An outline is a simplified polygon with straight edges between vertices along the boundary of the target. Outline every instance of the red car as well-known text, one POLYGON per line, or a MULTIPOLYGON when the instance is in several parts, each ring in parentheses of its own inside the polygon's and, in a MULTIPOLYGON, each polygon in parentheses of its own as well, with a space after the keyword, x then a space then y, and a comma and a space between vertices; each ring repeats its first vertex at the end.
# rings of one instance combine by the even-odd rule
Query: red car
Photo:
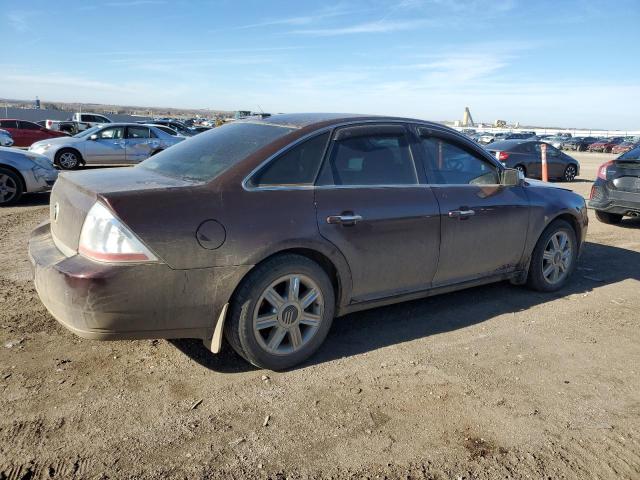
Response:
POLYGON ((28 147, 32 144, 37 141, 64 136, 68 134, 61 132, 47 129, 37 124, 32 122, 14 119, 0 119, 0 128, 8 131, 14 139, 14 147, 28 147))
POLYGON ((624 138, 622 137, 614 137, 612 138, 604 139, 591 144, 587 149, 590 152, 597 152, 610 153, 613 147, 623 142, 624 138))
POLYGON ((612 147, 611 152, 612 153, 617 154, 621 154, 631 150, 639 145, 640 145, 640 142, 629 141, 625 141, 625 142, 619 144, 612 147))

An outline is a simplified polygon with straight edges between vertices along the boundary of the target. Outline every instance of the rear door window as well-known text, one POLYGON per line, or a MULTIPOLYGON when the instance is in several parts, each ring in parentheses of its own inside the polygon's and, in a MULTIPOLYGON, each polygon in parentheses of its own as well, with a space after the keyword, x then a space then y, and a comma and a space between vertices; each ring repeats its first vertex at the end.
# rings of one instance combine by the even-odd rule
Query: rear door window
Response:
POLYGON ((17 121, 13 120, 0 120, 0 128, 13 128, 13 129, 17 128, 17 121))
POLYGON ((150 131, 148 127, 129 126, 127 129, 127 139, 143 139, 150 138, 150 131))
POLYGON ((349 127, 338 131, 332 144, 330 153, 323 167, 318 181, 319 185, 353 186, 390 185, 412 185, 418 183, 417 174, 404 127, 398 125, 380 126, 349 127))

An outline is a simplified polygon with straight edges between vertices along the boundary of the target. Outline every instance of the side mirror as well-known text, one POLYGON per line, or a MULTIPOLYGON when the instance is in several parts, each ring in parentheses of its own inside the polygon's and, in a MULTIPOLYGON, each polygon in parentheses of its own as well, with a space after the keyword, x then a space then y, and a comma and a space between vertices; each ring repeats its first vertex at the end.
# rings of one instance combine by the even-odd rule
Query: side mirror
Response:
POLYGON ((93 134, 88 138, 93 141, 94 141, 98 139, 98 135, 97 134, 93 134))
POLYGON ((502 171, 501 185, 508 186, 515 186, 520 185, 524 178, 524 174, 520 170, 516 169, 507 168, 502 171))

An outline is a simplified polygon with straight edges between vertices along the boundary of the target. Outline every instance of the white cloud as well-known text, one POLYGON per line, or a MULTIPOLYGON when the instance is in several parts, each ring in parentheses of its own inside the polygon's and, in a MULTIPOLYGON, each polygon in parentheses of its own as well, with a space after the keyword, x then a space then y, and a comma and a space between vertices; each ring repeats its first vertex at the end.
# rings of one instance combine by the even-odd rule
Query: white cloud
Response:
POLYGON ((347 26, 322 28, 293 30, 288 33, 315 36, 333 36, 357 34, 378 33, 385 33, 410 30, 426 25, 428 22, 425 20, 409 20, 401 21, 382 20, 363 23, 347 26))
POLYGON ((10 12, 5 15, 9 24, 14 30, 18 32, 23 33, 30 31, 32 27, 31 24, 31 19, 35 14, 35 12, 19 12, 10 12))

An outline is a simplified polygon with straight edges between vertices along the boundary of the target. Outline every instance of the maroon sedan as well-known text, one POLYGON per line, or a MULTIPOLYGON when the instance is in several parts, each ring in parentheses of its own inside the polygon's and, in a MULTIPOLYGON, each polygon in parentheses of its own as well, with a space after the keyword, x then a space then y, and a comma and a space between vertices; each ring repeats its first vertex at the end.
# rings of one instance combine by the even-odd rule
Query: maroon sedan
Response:
POLYGON ((35 123, 23 120, 9 119, 0 119, 0 128, 9 131, 14 140, 14 147, 28 147, 36 141, 59 137, 68 136, 66 133, 47 129, 35 123))
POLYGON ((477 144, 449 128, 433 123, 401 118, 318 114, 314 115, 282 115, 234 122, 185 140, 134 167, 63 173, 51 193, 50 221, 34 230, 28 248, 35 273, 35 286, 44 304, 58 321, 77 334, 90 339, 201 338, 214 353, 219 351, 223 336, 238 353, 255 365, 272 369, 286 369, 308 358, 324 342, 334 317, 360 310, 507 279, 543 291, 556 291, 566 284, 574 269, 587 229, 586 201, 573 192, 521 177, 518 171, 507 168, 477 144))
POLYGON ((590 152, 597 152, 610 153, 615 146, 623 142, 624 138, 622 137, 612 137, 614 138, 605 139, 595 142, 588 146, 587 150, 590 152))

